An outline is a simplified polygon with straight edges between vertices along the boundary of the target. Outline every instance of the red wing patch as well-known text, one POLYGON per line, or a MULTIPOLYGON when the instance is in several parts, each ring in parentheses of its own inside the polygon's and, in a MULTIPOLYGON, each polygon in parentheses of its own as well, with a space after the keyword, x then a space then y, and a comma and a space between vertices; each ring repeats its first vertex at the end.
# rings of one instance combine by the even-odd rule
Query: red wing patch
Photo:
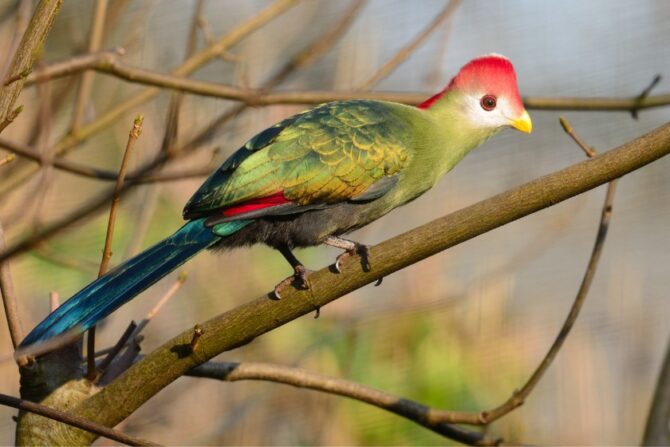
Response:
POLYGON ((224 209, 222 212, 225 217, 229 217, 247 213, 261 209, 272 207, 292 202, 285 198, 282 191, 281 191, 269 196, 249 200, 224 209))

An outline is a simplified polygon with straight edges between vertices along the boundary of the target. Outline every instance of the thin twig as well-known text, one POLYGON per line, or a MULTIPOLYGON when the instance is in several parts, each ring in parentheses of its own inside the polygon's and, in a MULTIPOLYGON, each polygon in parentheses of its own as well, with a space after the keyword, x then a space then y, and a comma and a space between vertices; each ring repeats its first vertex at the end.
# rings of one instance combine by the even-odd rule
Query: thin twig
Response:
MULTIPOLYGON (((117 376, 131 366, 140 350, 139 344, 142 339, 140 333, 160 310, 174 295, 184 283, 186 279, 186 274, 181 272, 175 282, 140 323, 136 325, 133 321, 113 348, 107 350, 108 356, 99 367, 103 374, 100 378, 99 383, 103 385, 112 381, 117 376), (128 349, 119 357, 118 361, 112 362, 120 353, 122 349, 128 345, 128 349)), ((100 356, 103 350, 95 353, 94 357, 100 356)))
MULTIPOLYGON (((617 180, 615 179, 608 183, 607 189, 601 213, 600 221, 594 245, 580 286, 568 315, 555 340, 543 359, 526 383, 520 389, 515 391, 510 398, 501 405, 491 410, 478 412, 464 412, 456 415, 452 422, 486 425, 500 418, 516 408, 522 405, 546 372, 560 350, 574 325, 587 296, 598 266, 609 227, 612 211, 612 205, 616 188, 617 180)), ((583 141, 574 131, 566 118, 560 117, 560 123, 565 131, 590 158, 597 157, 597 152, 583 141)))
POLYGON ((136 329, 132 335, 136 338, 142 331, 162 308, 176 293, 183 285, 187 278, 187 274, 184 272, 180 272, 175 282, 165 293, 148 313, 144 319, 138 324, 136 329))
MULTIPOLYGON (((258 89, 237 87, 232 85, 186 78, 181 75, 168 74, 131 66, 122 62, 113 54, 109 53, 103 58, 96 59, 92 57, 87 65, 81 64, 80 68, 91 69, 131 82, 203 96, 239 101, 251 106, 261 106, 281 104, 295 104, 302 105, 317 104, 325 102, 355 99, 367 99, 393 101, 415 106, 431 95, 427 93, 343 91, 332 91, 324 90, 271 92, 266 88, 258 89)), ((559 98, 530 96, 522 98, 526 109, 551 110, 599 111, 622 111, 629 112, 670 105, 670 93, 651 96, 626 98, 606 97, 567 97, 559 98)), ((81 141, 69 141, 56 148, 59 154, 65 148, 70 148, 81 141)), ((78 138, 88 138, 90 130, 87 125, 80 129, 78 138)), ((32 82, 38 82, 42 79, 36 75, 32 82)), ((60 71, 56 75, 65 75, 66 71, 60 71)))
MULTIPOLYGON (((9 262, 2 262, 0 265, 0 294, 1 294, 11 340, 14 350, 18 346, 24 335, 18 308, 18 302, 14 288, 14 285, 10 269, 9 262)), ((0 222, 0 252, 5 249, 5 239, 2 225, 0 222)))
MULTIPOLYGON (((126 329, 115 345, 111 349, 105 358, 99 363, 97 368, 100 372, 104 373, 112 361, 125 346, 131 336, 135 331, 137 326, 133 320, 126 329)), ((94 352, 92 357, 94 358, 100 353, 94 352)), ((87 364, 89 363, 88 356, 87 358, 87 364)))
POLYGON ((3 166, 8 164, 14 161, 16 158, 15 154, 10 154, 0 159, 0 166, 3 166))
POLYGON ((0 404, 46 417, 95 434, 127 445, 136 446, 156 446, 161 445, 129 435, 81 417, 65 412, 43 405, 0 393, 0 404))
POLYGON ((302 369, 274 364, 245 362, 241 363, 225 362, 207 362, 189 371, 186 375, 190 376, 207 378, 231 382, 243 380, 251 380, 270 381, 323 392, 349 398, 372 405, 398 415, 440 434, 455 440, 469 444, 486 445, 497 445, 501 440, 489 438, 486 434, 467 430, 444 422, 450 412, 433 408, 409 399, 404 398, 351 381, 344 379, 325 376, 302 369))
POLYGON ((117 181, 115 187, 111 206, 109 216, 103 253, 98 276, 104 275, 107 271, 112 254, 111 248, 114 232, 116 218, 116 214, 120 200, 123 188, 131 152, 134 145, 142 132, 143 116, 139 115, 135 120, 129 135, 126 147, 121 164, 117 181))
POLYGON ((22 112, 23 108, 22 104, 16 108, 5 116, 5 117, 0 123, 0 133, 15 120, 18 115, 22 112))
POLYGON ((57 291, 51 291, 49 295, 49 306, 50 312, 52 312, 56 310, 60 305, 60 297, 57 291))
MULTIPOLYGON (((111 248, 114 232, 117 211, 124 185, 125 178, 131 151, 134 145, 141 133, 144 118, 141 114, 135 120, 132 128, 129 133, 128 140, 119 171, 119 175, 114 190, 109 216, 102 259, 101 260, 98 277, 103 276, 107 271, 112 254, 111 248)), ((95 361, 95 325, 88 330, 87 349, 87 376, 89 380, 95 380, 97 376, 95 361)))
MULTIPOLYGON (((41 0, 37 6, 28 26, 22 37, 13 60, 11 67, 8 72, 10 76, 29 72, 41 52, 39 50, 43 45, 62 4, 62 0, 41 0)), ((5 123, 8 117, 12 112, 15 102, 23 87, 23 78, 11 85, 0 87, 0 123, 5 123)))
POLYGON ((369 90, 389 75, 401 64, 410 57, 417 48, 454 13, 461 2, 460 0, 450 0, 439 14, 407 44, 403 47, 381 67, 365 82, 360 87, 361 90, 369 90))
MULTIPOLYGON (((83 73, 81 79, 75 102, 70 128, 70 132, 75 132, 80 126, 83 121, 84 112, 88 104, 93 82, 93 77, 94 73, 88 71, 83 73)), ((100 49, 104 35, 105 21, 108 3, 108 0, 96 0, 95 6, 93 10, 93 16, 89 33, 88 50, 89 53, 95 53, 100 49)))
MULTIPOLYGON (((275 0, 274 2, 260 11, 254 16, 240 23, 211 45, 191 57, 171 73, 176 76, 187 76, 203 65, 209 62, 246 37, 297 4, 297 0, 275 0)), ((117 105, 103 115, 98 117, 93 121, 79 128, 75 134, 71 133, 61 139, 50 152, 60 157, 81 144, 95 134, 103 130, 108 129, 110 124, 126 114, 130 110, 144 103, 157 95, 162 90, 155 88, 148 88, 117 105)), ((0 195, 18 187, 36 171, 35 167, 28 166, 0 185, 0 195)))
MULTIPOLYGON (((647 98, 651 92, 661 80, 662 76, 658 73, 652 80, 650 84, 635 98, 638 104, 643 102, 647 98)), ((633 119, 638 120, 638 114, 639 108, 635 107, 630 111, 633 119)))
POLYGON ((582 138, 577 134, 574 131, 571 125, 568 120, 564 117, 560 115, 559 121, 563 129, 573 140, 579 147, 583 150, 587 157, 591 158, 596 157, 597 153, 594 149, 584 142, 582 138))

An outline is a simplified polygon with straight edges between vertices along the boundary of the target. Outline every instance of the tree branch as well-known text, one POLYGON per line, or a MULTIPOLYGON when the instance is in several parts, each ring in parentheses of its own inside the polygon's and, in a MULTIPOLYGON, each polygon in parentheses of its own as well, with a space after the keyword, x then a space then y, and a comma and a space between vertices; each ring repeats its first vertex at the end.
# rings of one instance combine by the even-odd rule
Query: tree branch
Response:
MULTIPOLYGON (((0 294, 2 298, 5 314, 12 343, 14 350, 18 346, 24 335, 20 317, 18 310, 18 301, 15 292, 10 267, 8 262, 0 262, 0 294)), ((0 252, 5 249, 5 239, 2 225, 0 222, 0 252)))
MULTIPOLYGON (((62 4, 62 0, 41 0, 36 9, 25 33, 24 33, 9 71, 9 77, 26 73, 28 73, 36 60, 62 4)), ((8 86, 3 86, 0 90, 0 122, 5 122, 10 115, 16 100, 23 87, 24 79, 19 79, 18 81, 8 86)))
MULTIPOLYGON (((355 91, 333 91, 327 90, 271 92, 265 89, 242 88, 225 84, 186 78, 180 75, 166 74, 131 66, 121 62, 114 52, 105 52, 98 55, 87 55, 86 64, 75 61, 66 61, 59 63, 59 67, 68 67, 74 64, 81 69, 92 69, 104 74, 112 75, 126 81, 203 96, 239 101, 251 106, 263 106, 281 104, 309 105, 332 101, 356 99, 367 99, 391 101, 412 105, 417 105, 429 97, 431 93, 377 92, 355 91)), ((548 110, 601 111, 620 111, 629 112, 670 105, 670 94, 661 94, 642 98, 638 96, 627 98, 600 98, 566 97, 560 98, 528 96, 523 98, 525 107, 529 109, 548 110)), ((29 82, 34 83, 73 73, 62 68, 52 70, 47 68, 44 72, 50 74, 49 78, 43 77, 37 72, 34 77, 29 77, 29 82)))
MULTIPOLYGON (((342 263, 340 275, 326 267, 310 275, 311 290, 287 290, 285 298, 279 301, 275 300, 268 294, 222 314, 200 325, 203 332, 196 349, 189 349, 193 331, 184 332, 172 339, 140 361, 102 390, 74 407, 74 413, 111 427, 123 420, 163 388, 194 367, 227 350, 244 345, 261 335, 315 310, 352 291, 439 252, 508 223, 577 195, 626 174, 670 153, 670 123, 595 158, 547 175, 428 223, 370 248, 369 257, 373 267, 370 271, 362 271, 357 259, 351 258, 342 263)), ((78 441, 90 442, 93 437, 84 434, 78 441)))
POLYGON ((95 423, 83 418, 43 405, 0 393, 0 405, 12 407, 21 410, 30 412, 86 431, 97 436, 101 436, 127 445, 136 446, 155 446, 160 445, 142 439, 134 437, 108 427, 95 423))
POLYGON ((497 445, 501 440, 490 438, 482 433, 467 430, 444 422, 450 418, 450 412, 432 408, 417 402, 407 399, 348 380, 325 376, 302 369, 272 364, 247 362, 240 363, 228 362, 207 362, 187 372, 187 376, 207 378, 231 382, 243 380, 249 380, 270 381, 328 393, 349 398, 372 405, 405 418, 446 437, 464 443, 472 445, 497 445))
MULTIPOLYGON (((102 257, 98 273, 98 277, 102 276, 107 272, 112 253, 111 247, 114 234, 116 219, 116 214, 122 193, 130 155, 133 147, 142 132, 143 116, 141 115, 134 120, 133 126, 130 131, 119 171, 118 178, 112 196, 112 201, 109 214, 107 227, 102 257)), ((97 377, 97 372, 95 362, 95 325, 88 330, 87 345, 87 378, 93 382, 97 377)))

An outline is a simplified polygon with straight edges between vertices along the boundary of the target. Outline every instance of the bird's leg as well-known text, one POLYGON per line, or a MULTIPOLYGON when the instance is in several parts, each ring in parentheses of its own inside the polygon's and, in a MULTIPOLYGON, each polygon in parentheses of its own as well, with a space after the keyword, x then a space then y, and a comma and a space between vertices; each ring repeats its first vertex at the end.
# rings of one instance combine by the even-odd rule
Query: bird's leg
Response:
POLYGON ((369 271, 371 267, 369 260, 368 246, 357 242, 333 236, 329 236, 323 242, 328 245, 345 250, 345 252, 338 256, 334 265, 335 269, 339 274, 340 270, 340 262, 347 257, 358 255, 361 257, 361 264, 364 271, 369 271))
POLYGON ((294 284, 299 288, 306 289, 310 288, 308 277, 311 271, 306 268, 295 256, 287 246, 282 246, 277 248, 294 269, 294 274, 286 278, 276 285, 274 289, 274 294, 277 299, 281 299, 280 291, 287 286, 294 284))

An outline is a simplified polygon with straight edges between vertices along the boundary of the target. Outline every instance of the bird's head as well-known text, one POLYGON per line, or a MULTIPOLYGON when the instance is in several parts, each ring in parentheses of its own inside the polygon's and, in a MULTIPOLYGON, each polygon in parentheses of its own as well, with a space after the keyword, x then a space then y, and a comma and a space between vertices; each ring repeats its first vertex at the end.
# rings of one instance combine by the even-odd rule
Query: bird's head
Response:
POLYGON ((509 126, 529 134, 532 130, 532 122, 529 115, 525 109, 517 85, 516 74, 512 64, 506 57, 496 54, 489 54, 472 60, 462 67, 458 74, 450 82, 446 89, 419 105, 420 108, 428 109, 439 103, 442 97, 454 99, 458 105, 463 117, 470 122, 471 126, 493 132, 509 126))

